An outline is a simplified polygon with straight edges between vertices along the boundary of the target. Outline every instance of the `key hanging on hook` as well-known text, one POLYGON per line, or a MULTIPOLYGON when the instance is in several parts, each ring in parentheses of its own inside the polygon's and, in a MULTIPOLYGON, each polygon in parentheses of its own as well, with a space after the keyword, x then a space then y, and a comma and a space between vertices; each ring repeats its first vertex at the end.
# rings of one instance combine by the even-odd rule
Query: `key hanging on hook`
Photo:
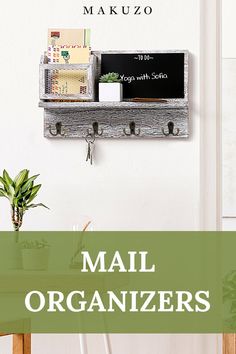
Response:
POLYGON ((93 163, 94 144, 95 140, 95 135, 89 134, 85 137, 85 141, 87 142, 88 146, 86 161, 88 161, 86 162, 90 161, 91 166, 93 163))

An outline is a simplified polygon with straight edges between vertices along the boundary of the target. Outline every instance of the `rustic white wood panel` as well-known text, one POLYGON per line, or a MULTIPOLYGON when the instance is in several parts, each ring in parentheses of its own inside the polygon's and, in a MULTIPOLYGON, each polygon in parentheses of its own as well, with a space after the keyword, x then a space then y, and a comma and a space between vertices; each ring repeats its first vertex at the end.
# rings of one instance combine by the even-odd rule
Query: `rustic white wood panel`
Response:
POLYGON ((150 138, 166 138, 163 132, 168 133, 168 122, 174 122, 174 134, 178 132, 177 136, 170 135, 168 138, 185 138, 189 136, 188 121, 188 108, 176 109, 163 109, 160 107, 155 109, 136 109, 118 109, 110 108, 110 110, 104 109, 81 109, 77 108, 71 109, 45 109, 44 116, 44 133, 46 138, 85 138, 89 132, 93 133, 92 127, 94 122, 99 123, 99 131, 104 132, 97 138, 131 138, 124 133, 130 133, 129 124, 135 121, 136 131, 139 134, 137 138, 143 137, 150 138), (55 127, 57 123, 62 123, 62 135, 55 136, 51 134, 52 131, 54 135, 55 127))
POLYGON ((223 154, 223 216, 236 216, 236 59, 223 59, 223 87, 222 94, 223 102, 222 125, 222 132, 223 154))

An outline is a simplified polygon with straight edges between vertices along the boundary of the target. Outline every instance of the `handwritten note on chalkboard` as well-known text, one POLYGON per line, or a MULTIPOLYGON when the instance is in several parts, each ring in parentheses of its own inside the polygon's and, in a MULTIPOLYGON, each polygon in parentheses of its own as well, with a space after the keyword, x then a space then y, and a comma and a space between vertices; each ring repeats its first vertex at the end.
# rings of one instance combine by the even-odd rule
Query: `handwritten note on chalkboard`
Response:
POLYGON ((103 53, 101 56, 101 75, 111 72, 118 72, 123 83, 124 99, 130 99, 138 97, 147 98, 182 99, 185 97, 185 53, 136 53, 132 54, 124 53, 103 53))

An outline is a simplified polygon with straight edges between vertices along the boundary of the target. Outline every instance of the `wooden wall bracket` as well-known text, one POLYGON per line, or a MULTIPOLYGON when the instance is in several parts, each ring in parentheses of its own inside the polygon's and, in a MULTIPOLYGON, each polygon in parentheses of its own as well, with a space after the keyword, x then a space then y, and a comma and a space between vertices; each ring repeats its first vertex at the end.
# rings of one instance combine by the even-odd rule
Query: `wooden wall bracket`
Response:
POLYGON ((166 138, 167 136, 173 138, 189 138, 189 109, 187 104, 181 104, 173 102, 164 104, 156 103, 136 103, 124 102, 111 104, 95 102, 88 103, 70 102, 40 102, 39 106, 44 108, 44 136, 47 138, 85 138, 89 131, 94 131, 94 122, 102 133, 95 136, 101 138, 166 138), (139 135, 126 133, 129 128, 131 123, 135 123, 135 127, 140 131, 139 135))

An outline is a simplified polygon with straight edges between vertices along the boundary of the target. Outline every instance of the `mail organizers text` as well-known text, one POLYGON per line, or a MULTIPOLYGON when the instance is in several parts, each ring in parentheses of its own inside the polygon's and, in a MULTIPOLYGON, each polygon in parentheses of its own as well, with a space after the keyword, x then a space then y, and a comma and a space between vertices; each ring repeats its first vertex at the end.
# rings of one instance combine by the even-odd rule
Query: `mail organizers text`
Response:
POLYGON ((89 64, 49 64, 46 54, 41 58, 40 69, 40 100, 54 100, 95 101, 95 80, 96 76, 97 60, 96 56, 91 55, 89 64))

